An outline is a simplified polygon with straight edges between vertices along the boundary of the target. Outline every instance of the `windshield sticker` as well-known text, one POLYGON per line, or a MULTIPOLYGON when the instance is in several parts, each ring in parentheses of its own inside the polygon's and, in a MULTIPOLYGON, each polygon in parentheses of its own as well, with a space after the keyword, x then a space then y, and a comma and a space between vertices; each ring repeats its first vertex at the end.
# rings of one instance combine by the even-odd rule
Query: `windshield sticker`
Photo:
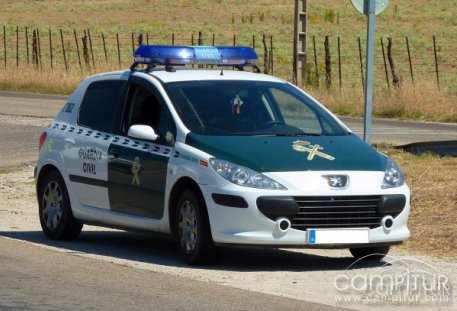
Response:
POLYGON ((139 157, 137 155, 134 160, 134 162, 132 162, 132 168, 131 170, 133 174, 132 183, 132 185, 136 185, 139 186, 140 184, 139 174, 142 168, 139 157))
POLYGON ((235 98, 235 99, 232 100, 233 109, 233 113, 237 115, 240 115, 241 111, 241 106, 242 106, 244 102, 241 99, 238 93, 235 98))
POLYGON ((307 158, 309 161, 313 160, 315 156, 318 156, 326 159, 332 161, 336 158, 332 156, 322 152, 319 150, 323 150, 324 148, 318 144, 312 145, 310 142, 297 140, 299 141, 294 141, 293 146, 292 146, 294 150, 301 152, 308 152, 309 154, 307 158))

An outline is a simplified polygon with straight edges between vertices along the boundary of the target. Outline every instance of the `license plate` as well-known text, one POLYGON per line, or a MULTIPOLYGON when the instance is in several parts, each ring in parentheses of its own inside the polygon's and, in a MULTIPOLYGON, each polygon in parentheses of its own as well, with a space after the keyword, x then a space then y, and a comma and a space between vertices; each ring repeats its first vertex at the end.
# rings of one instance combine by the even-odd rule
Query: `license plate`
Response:
POLYGON ((365 243, 369 243, 369 229, 360 229, 307 229, 307 238, 308 244, 338 244, 365 243))

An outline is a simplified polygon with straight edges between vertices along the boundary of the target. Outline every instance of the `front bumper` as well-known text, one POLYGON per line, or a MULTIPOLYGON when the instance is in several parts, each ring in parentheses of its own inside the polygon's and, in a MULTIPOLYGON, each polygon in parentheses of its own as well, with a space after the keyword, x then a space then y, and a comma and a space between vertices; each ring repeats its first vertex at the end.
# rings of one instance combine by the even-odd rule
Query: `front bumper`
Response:
MULTIPOLYGON (((410 190, 406 185, 392 189, 370 189, 371 187, 347 190, 336 192, 330 189, 313 189, 307 191, 303 189, 291 189, 282 191, 251 189, 230 184, 222 186, 200 185, 207 205, 213 239, 216 244, 252 245, 282 247, 336 248, 356 246, 361 246, 357 243, 345 243, 336 237, 334 243, 318 244, 310 243, 308 235, 309 229, 320 229, 316 227, 300 230, 291 228, 285 232, 279 226, 273 217, 268 218, 257 208, 257 198, 272 196, 279 197, 328 196, 363 195, 372 195, 383 196, 400 194, 406 198, 405 206, 399 214, 395 215, 392 226, 388 229, 382 226, 359 226, 368 230, 368 245, 383 244, 397 244, 407 239, 411 235, 407 225, 410 209, 410 190), (217 204, 212 196, 216 193, 220 194, 235 195, 244 199, 248 207, 236 207, 217 204)), ((349 228, 339 227, 338 230, 350 230, 349 228)))

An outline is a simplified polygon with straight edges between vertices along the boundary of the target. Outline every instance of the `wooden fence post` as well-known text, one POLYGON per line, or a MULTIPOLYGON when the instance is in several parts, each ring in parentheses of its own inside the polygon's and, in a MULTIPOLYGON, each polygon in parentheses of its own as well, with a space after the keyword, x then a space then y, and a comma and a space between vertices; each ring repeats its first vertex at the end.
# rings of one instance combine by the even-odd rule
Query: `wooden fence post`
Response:
POLYGON ((236 35, 237 34, 234 34, 233 37, 233 46, 236 46, 236 40, 237 42, 236 38, 237 40, 236 35))
POLYGON ((256 37, 257 36, 253 35, 252 40, 252 47, 255 51, 256 45, 256 37))
POLYGON ((49 37, 50 54, 50 64, 52 70, 53 68, 53 52, 52 37, 52 33, 50 27, 48 31, 49 37))
POLYGON ((392 38, 389 37, 388 40, 388 49, 387 54, 391 70, 392 76, 392 81, 393 85, 399 87, 400 83, 400 80, 396 73, 393 59, 392 54, 392 47, 393 41, 392 43, 392 38))
POLYGON ((438 89, 440 89, 440 85, 439 74, 438 60, 436 44, 436 38, 434 34, 433 37, 433 41, 434 55, 435 63, 436 77, 438 89))
POLYGON ((411 79, 414 84, 414 78, 412 62, 411 57, 409 41, 409 39, 406 35, 406 42, 408 57, 410 72, 411 79))
POLYGON ((132 55, 135 51, 135 47, 134 38, 134 34, 132 31, 131 36, 131 41, 132 51, 132 55))
MULTIPOLYGON (((172 33, 171 41, 173 41, 171 43, 173 47, 175 44, 175 35, 176 34, 172 33)), ((193 40, 192 41, 193 43, 193 40)))
POLYGON ((313 47, 314 59, 315 71, 315 75, 316 85, 319 86, 319 71, 317 59, 316 42, 314 34, 313 37, 313 47))
POLYGON ((38 64, 41 66, 42 65, 41 50, 41 46, 40 33, 38 27, 37 29, 37 39, 38 55, 37 53, 38 57, 38 61, 39 60, 38 64))
POLYGON ((32 44, 32 62, 36 67, 37 68, 39 64, 38 55, 38 47, 37 30, 35 29, 33 29, 32 44))
POLYGON ((103 32, 102 34, 102 40, 104 52, 105 60, 106 63, 108 63, 107 53, 106 44, 105 38, 103 32))
POLYGON ((25 27, 25 32, 26 46, 26 50, 27 64, 29 64, 29 47, 28 32, 28 27, 25 27))
POLYGON ((16 65, 18 68, 19 64, 19 28, 17 25, 16 30, 16 65))
POLYGON ((389 90, 390 88, 390 84, 388 72, 386 58, 384 45, 382 36, 381 39, 381 43, 383 58, 384 67, 386 79, 387 84, 388 88, 389 90))
POLYGON ((194 46, 194 35, 192 32, 191 37, 191 45, 194 46))
POLYGON ((215 46, 215 36, 216 36, 213 32, 212 39, 212 46, 215 46))
POLYGON ((331 58, 329 40, 329 36, 327 35, 326 34, 324 43, 325 53, 325 58, 326 78, 326 85, 327 89, 330 89, 331 85, 331 58))
POLYGON ((268 54, 268 49, 266 41, 266 36, 267 35, 263 34, 263 38, 262 42, 264 47, 264 73, 267 74, 269 73, 269 69, 268 54))
POLYGON ((149 45, 149 35, 150 34, 146 33, 146 44, 149 45))
POLYGON ((272 76, 274 73, 274 58, 273 60, 274 54, 273 37, 273 35, 271 35, 270 40, 270 53, 269 57, 270 59, 270 70, 272 76))
POLYGON ((203 36, 201 31, 199 31, 198 36, 198 44, 199 46, 203 46, 203 36))
POLYGON ((63 33, 62 29, 60 29, 61 42, 62 46, 62 50, 64 62, 66 70, 68 71, 68 67, 66 55, 64 42, 63 33))
POLYGON ((77 51, 79 66, 81 70, 82 68, 81 59, 79 45, 77 37, 76 31, 74 28, 74 37, 77 51))
POLYGON ((363 63, 362 50, 361 45, 361 41, 360 37, 358 37, 358 41, 359 57, 360 65, 361 79, 362 83, 363 93, 365 93, 365 87, 363 63))
POLYGON ((83 57, 87 68, 90 68, 90 60, 88 48, 88 41, 87 32, 88 31, 84 30, 84 35, 82 39, 83 57))
POLYGON ((37 30, 33 29, 32 34, 32 64, 35 65, 36 65, 36 35, 36 31, 37 30))
POLYGON ((140 33, 138 37, 138 47, 142 45, 143 45, 143 34, 140 33))
POLYGON ((118 58, 118 62, 120 69, 121 67, 121 60, 120 49, 119 38, 119 34, 116 34, 117 46, 118 58))
POLYGON ((338 49, 338 70, 339 84, 340 92, 342 89, 342 73, 341 56, 341 47, 340 38, 339 35, 337 39, 338 49))
POLYGON ((6 41, 6 28, 7 27, 3 26, 3 38, 4 54, 4 67, 8 66, 7 65, 7 58, 6 41))
POLYGON ((90 50, 92 59, 92 63, 94 70, 96 66, 95 65, 94 53, 93 52, 93 47, 91 38, 90 29, 87 29, 87 30, 89 41, 90 50))

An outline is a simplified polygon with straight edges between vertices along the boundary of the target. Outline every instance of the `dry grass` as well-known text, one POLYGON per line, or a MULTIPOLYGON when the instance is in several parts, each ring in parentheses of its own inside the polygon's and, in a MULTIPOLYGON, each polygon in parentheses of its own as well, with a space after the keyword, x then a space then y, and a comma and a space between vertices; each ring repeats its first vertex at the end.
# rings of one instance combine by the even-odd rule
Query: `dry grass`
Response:
POLYGON ((412 195, 412 204, 409 225, 411 236, 400 248, 438 257, 456 258, 457 240, 457 224, 454 216, 457 209, 457 158, 439 157, 428 154, 417 156, 385 146, 377 148, 392 157, 397 161, 404 171, 406 177, 406 181, 411 189, 412 195))
MULTIPOLYGON (((215 0, 186 0, 170 1, 148 0, 129 1, 125 0, 99 0, 95 1, 71 0, 9 1, 1 0, 0 23, 6 25, 8 35, 8 67, 0 70, 0 89, 9 90, 69 94, 84 77, 93 72, 79 70, 73 39, 73 29, 77 30, 80 38, 82 29, 90 28, 93 36, 97 72, 106 71, 99 65, 104 62, 100 38, 102 32, 107 36, 108 62, 117 63, 114 33, 120 33, 122 65, 126 67, 130 64, 131 53, 130 32, 148 32, 152 43, 170 44, 171 33, 176 33, 176 44, 190 44, 190 34, 203 31, 205 38, 204 44, 209 44, 209 35, 216 34, 216 44, 231 44, 233 34, 237 34, 237 44, 251 45, 252 35, 257 35, 257 50, 262 54, 260 38, 263 33, 275 36, 275 74, 288 80, 292 78, 293 1, 287 0, 215 0), (23 32, 23 26, 41 27, 42 32, 44 65, 42 73, 26 67, 15 70, 15 29, 18 24, 23 32), (46 29, 52 27, 56 48, 54 52, 56 71, 49 70, 46 29), (71 70, 65 73, 59 46, 58 28, 62 28, 67 42, 67 56, 71 70)), ((379 45, 377 49, 376 84, 374 116, 449 122, 457 122, 457 74, 455 70, 455 54, 457 38, 457 7, 448 1, 430 0, 392 0, 389 7, 376 20, 377 36, 393 36, 395 44, 393 50, 397 71, 404 81, 400 89, 386 89, 379 45), (433 75, 433 53, 431 49, 431 37, 433 33, 437 35, 442 84, 442 90, 438 91, 433 75), (414 85, 408 82, 409 71, 404 44, 404 36, 410 37, 416 81, 414 85)), ((344 115, 364 115, 364 106, 358 64, 358 52, 354 42, 357 36, 365 37, 366 18, 353 9, 350 1, 315 0, 309 2, 309 34, 317 36, 318 62, 322 85, 324 67, 322 35, 332 35, 333 86, 331 90, 310 87, 307 91, 320 100, 334 112, 344 115), (342 36, 343 91, 339 90, 336 79, 336 36, 342 36)), ((21 62, 25 62, 25 51, 21 51, 21 62)), ((307 51, 312 55, 311 40, 307 51)), ((310 69, 315 67, 310 56, 310 69)), ((24 42, 23 35, 20 40, 20 47, 24 42)))
MULTIPOLYGON (((433 85, 425 81, 418 81, 414 84, 405 84, 399 89, 393 89, 389 92, 379 89, 375 90, 374 115, 380 117, 404 119, 413 119, 446 122, 457 122, 457 96, 445 91, 440 91, 433 85)), ((95 70, 80 70, 76 68, 67 71, 60 69, 44 69, 38 70, 31 66, 23 66, 18 69, 14 67, 9 67, 4 70, 0 71, 0 89, 15 91, 22 91, 52 94, 71 94, 78 84, 89 75, 99 72, 114 70, 111 66, 99 67, 95 70)), ((345 115, 362 116, 364 112, 364 101, 362 92, 356 89, 330 90, 312 88, 306 90, 336 114, 345 115)))
MULTIPOLYGON (((50 25, 62 27, 98 28, 107 31, 134 30, 138 27, 156 29, 162 32, 178 31, 182 29, 195 30, 213 30, 217 33, 248 31, 256 30, 288 35, 293 30, 293 1, 287 0, 184 0, 172 1, 150 0, 99 0, 95 1, 75 0, 12 1, 0 0, 1 9, 0 16, 0 23, 16 24, 46 27, 50 25)), ((456 26, 456 6, 447 1, 433 0, 392 0, 386 11, 377 17, 377 30, 384 33, 389 32, 404 35, 416 35, 449 34, 449 28, 456 26)), ((313 0, 309 2, 309 18, 311 34, 323 33, 333 35, 343 34, 349 32, 357 34, 362 33, 366 22, 363 16, 354 10, 350 1, 313 0)))
MULTIPOLYGON (((400 88, 392 88, 389 90, 379 88, 375 89, 374 98, 374 115, 380 117, 403 119, 427 120, 443 122, 457 122, 457 94, 453 94, 445 90, 438 90, 434 84, 424 80, 419 80, 413 84, 409 82, 403 83, 400 88)), ((364 113, 364 99, 363 94, 360 89, 353 89, 346 88, 341 91, 337 90, 309 89, 308 91, 335 113, 345 115, 362 116, 364 113)))
MULTIPOLYGON (((28 67, 25 66, 18 69, 15 67, 6 68, 5 70, 0 71, 0 89, 15 91, 22 91, 38 93, 53 94, 63 94, 67 95, 71 94, 83 79, 89 75, 95 73, 88 70, 84 70, 82 71, 78 69, 67 71, 59 69, 54 70, 48 69, 36 69, 32 66, 28 67)), ((110 68, 99 68, 100 71, 112 70, 110 68)))

